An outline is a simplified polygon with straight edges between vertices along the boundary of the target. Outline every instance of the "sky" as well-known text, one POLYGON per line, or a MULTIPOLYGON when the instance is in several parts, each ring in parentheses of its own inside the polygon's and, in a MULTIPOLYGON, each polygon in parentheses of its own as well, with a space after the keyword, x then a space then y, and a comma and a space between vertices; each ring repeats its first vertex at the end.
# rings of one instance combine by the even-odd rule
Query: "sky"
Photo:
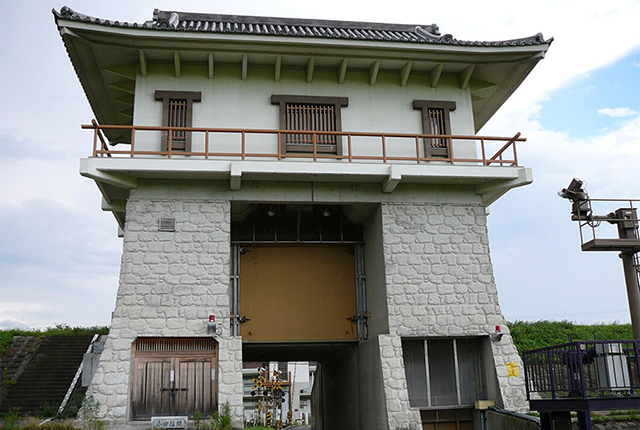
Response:
MULTIPOLYGON (((82 13, 97 17, 138 23, 151 19, 154 8, 200 12, 417 24, 438 24, 441 32, 463 40, 501 40, 529 36, 540 32, 555 39, 549 51, 517 91, 478 134, 509 136, 519 131, 528 141, 518 146, 519 163, 533 169, 535 183, 511 191, 491 206, 488 224, 492 258, 502 311, 508 321, 566 320, 581 323, 626 323, 630 320, 621 261, 615 253, 582 253, 577 224, 570 221, 570 203, 555 194, 575 177, 584 179, 591 198, 640 198, 640 25, 640 0, 618 0, 613 2, 540 0, 535 2, 487 1, 426 2, 422 1, 368 2, 329 0, 321 2, 279 1, 119 1, 68 0, 67 6, 82 13)), ((93 182, 78 175, 79 159, 89 156, 93 137, 79 126, 94 118, 57 31, 51 11, 66 5, 44 0, 3 1, 4 22, 0 29, 0 82, 3 96, 0 100, 0 307, 0 326, 109 325, 117 290, 122 243, 113 217, 100 209, 101 195, 93 182)))

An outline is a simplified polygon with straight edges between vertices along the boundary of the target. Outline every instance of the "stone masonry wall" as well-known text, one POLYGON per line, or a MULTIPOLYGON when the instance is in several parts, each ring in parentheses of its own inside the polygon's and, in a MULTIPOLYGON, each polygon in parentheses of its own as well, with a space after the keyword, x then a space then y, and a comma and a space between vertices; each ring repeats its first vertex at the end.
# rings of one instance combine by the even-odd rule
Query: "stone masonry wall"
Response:
POLYGON ((144 188, 133 191, 126 208, 126 220, 119 288, 109 336, 96 373, 88 392, 102 404, 102 417, 112 425, 124 424, 129 420, 128 411, 132 341, 141 336, 207 336, 206 323, 210 314, 215 314, 223 332, 216 338, 219 342, 219 404, 229 403, 236 428, 242 426, 242 349, 241 338, 230 337, 229 317, 230 313, 229 275, 230 265, 230 205, 228 201, 188 199, 180 200, 174 199, 168 200, 145 198, 144 188), (176 221, 176 232, 158 232, 159 217, 174 217, 176 221))
POLYGON ((527 410, 522 365, 501 312, 491 263, 484 207, 480 204, 388 203, 382 205, 384 255, 390 335, 379 337, 384 367, 390 367, 385 372, 385 388, 390 428, 415 425, 415 416, 409 408, 401 346, 401 338, 486 336, 495 331, 495 326, 500 325, 505 333, 501 341, 491 343, 501 399, 506 409, 527 410), (519 377, 507 377, 507 362, 516 362, 521 373, 519 377), (384 347, 400 352, 398 358, 384 347))

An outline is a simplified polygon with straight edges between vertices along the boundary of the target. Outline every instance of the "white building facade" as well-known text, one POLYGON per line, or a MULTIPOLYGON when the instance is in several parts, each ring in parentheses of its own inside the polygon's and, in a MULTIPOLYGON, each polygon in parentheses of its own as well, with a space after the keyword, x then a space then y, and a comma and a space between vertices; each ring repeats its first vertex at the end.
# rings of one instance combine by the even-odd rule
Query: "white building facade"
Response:
POLYGON ((124 240, 120 281, 110 334, 89 391, 102 405, 102 417, 112 425, 125 425, 155 416, 202 412, 206 415, 228 403, 235 427, 243 426, 243 361, 313 361, 319 363, 312 395, 314 429, 425 428, 441 423, 480 428, 474 402, 489 399, 509 410, 527 409, 521 364, 501 312, 490 258, 486 221, 487 207, 510 189, 532 183, 531 170, 518 164, 516 144, 524 139, 510 129, 505 138, 475 135, 543 57, 551 42, 541 36, 498 42, 463 42, 439 33, 437 26, 361 23, 155 11, 153 19, 140 25, 90 18, 65 7, 54 16, 69 55, 95 114, 93 155, 81 161, 81 174, 95 181, 103 196, 103 209, 113 212, 124 240))

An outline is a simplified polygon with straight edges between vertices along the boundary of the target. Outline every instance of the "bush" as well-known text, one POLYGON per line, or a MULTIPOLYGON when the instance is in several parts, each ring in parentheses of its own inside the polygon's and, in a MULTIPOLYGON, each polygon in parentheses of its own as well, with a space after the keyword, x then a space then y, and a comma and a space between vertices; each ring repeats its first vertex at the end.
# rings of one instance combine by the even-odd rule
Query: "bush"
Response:
POLYGON ((200 424, 200 428, 203 430, 232 430, 230 411, 229 403, 225 403, 220 409, 220 412, 216 411, 211 419, 205 421, 200 424))
POLYGON ((100 402, 94 399, 93 396, 89 396, 84 399, 79 414, 79 419, 81 423, 81 430, 103 430, 105 426, 104 422, 98 419, 98 416, 100 408, 100 402))
POLYGON ((552 346, 569 342, 568 337, 570 333, 573 337, 573 341, 586 341, 594 339, 594 332, 598 340, 622 340, 633 339, 633 334, 631 324, 612 324, 578 325, 568 321, 540 321, 534 322, 516 321, 508 324, 512 337, 520 355, 524 351, 552 346))

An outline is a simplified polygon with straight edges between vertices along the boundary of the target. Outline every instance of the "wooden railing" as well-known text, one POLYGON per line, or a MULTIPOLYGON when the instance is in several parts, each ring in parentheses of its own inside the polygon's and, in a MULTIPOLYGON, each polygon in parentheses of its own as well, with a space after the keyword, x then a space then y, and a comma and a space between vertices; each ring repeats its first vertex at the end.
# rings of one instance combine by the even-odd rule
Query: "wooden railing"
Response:
MULTIPOLYGON (((139 126, 109 125, 99 125, 94 119, 91 124, 82 125, 83 129, 94 129, 93 157, 126 157, 149 156, 185 156, 209 158, 235 158, 243 160, 250 158, 305 159, 332 159, 352 162, 360 160, 385 163, 396 162, 414 162, 418 164, 429 162, 444 162, 452 164, 479 164, 485 166, 518 166, 516 143, 527 141, 518 133, 512 137, 448 135, 371 132, 318 131, 222 128, 139 126), (136 136, 142 132, 162 132, 166 131, 181 131, 204 135, 204 150, 196 151, 172 150, 170 141, 167 150, 141 150, 136 147, 136 136), (313 137, 309 152, 287 152, 284 143, 287 134, 302 133, 313 137), (129 149, 120 149, 110 148, 104 135, 104 131, 119 131, 131 134, 129 149), (268 135, 274 136, 275 150, 268 152, 253 152, 249 136, 268 135), (424 144, 428 145, 429 139, 447 139, 448 156, 428 157, 424 144), (235 135, 239 136, 238 149, 234 151, 223 151, 219 148, 220 142, 214 140, 214 136, 227 135, 235 135), (343 136, 336 138, 338 145, 342 147, 343 153, 329 153, 319 151, 323 137, 328 135, 343 136), (480 154, 481 158, 458 157, 455 150, 457 143, 466 141, 475 143, 475 153, 480 154), (411 155, 394 155, 392 150, 397 149, 398 141, 411 141, 411 155), (492 155, 487 155, 489 144, 504 144, 492 155), (357 144, 360 151, 355 151, 354 146, 359 138, 357 144), (372 142, 373 138, 379 143, 372 142), (366 150, 362 151, 364 145, 366 150)), ((170 140, 173 133, 167 133, 170 140)), ((158 146, 160 146, 160 136, 158 136, 158 146)))

